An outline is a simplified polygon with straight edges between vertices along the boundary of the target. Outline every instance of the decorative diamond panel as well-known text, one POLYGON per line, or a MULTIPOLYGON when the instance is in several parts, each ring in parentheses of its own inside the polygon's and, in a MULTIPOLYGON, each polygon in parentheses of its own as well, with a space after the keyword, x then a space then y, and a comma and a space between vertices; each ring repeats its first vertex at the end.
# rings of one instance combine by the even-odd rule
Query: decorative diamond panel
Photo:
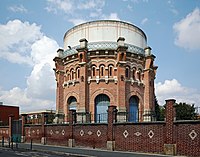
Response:
POLYGON ((189 134, 190 137, 193 141, 197 136, 197 132, 196 134, 195 130, 192 130, 189 134))
POLYGON ((149 138, 153 138, 154 134, 154 133, 151 129, 148 134, 149 138))
POLYGON ((88 131, 88 135, 92 135, 92 132, 90 131, 88 131))
POLYGON ((134 135, 139 136, 143 135, 139 132, 135 132, 137 133, 134 133, 134 135))
POLYGON ((80 132, 80 136, 83 136, 84 135, 84 131, 82 129, 80 132))
POLYGON ((127 138, 129 134, 127 130, 126 129, 123 133, 124 137, 127 138))
POLYGON ((99 129, 97 132, 97 136, 100 137, 101 135, 101 131, 99 129))
POLYGON ((51 135, 53 135, 53 131, 51 129, 50 134, 51 135))
POLYGON ((64 136, 65 135, 65 131, 63 129, 62 131, 62 135, 64 136))
POLYGON ((39 129, 37 129, 37 135, 39 135, 40 131, 39 133, 39 129))

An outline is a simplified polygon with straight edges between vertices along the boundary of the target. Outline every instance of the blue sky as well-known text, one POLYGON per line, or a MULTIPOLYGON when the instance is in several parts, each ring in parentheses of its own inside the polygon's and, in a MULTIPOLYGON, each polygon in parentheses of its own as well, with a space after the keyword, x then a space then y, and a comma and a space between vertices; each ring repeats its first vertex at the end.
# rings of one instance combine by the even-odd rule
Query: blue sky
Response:
POLYGON ((200 75, 200 14, 200 0, 105 0, 42 0, 38 1, 32 0, 0 0, 0 70, 1 74, 0 81, 0 100, 7 104, 20 106, 21 112, 42 110, 47 109, 55 109, 55 97, 56 84, 53 71, 54 64, 52 60, 56 54, 56 50, 63 47, 63 37, 65 32, 72 27, 83 22, 94 20, 105 19, 120 20, 132 23, 139 27, 146 33, 148 40, 148 44, 152 49, 153 53, 156 57, 155 63, 158 67, 157 76, 155 81, 156 87, 156 95, 161 105, 165 104, 164 100, 170 98, 174 98, 179 102, 193 103, 197 106, 200 106, 200 85, 199 81, 200 75))

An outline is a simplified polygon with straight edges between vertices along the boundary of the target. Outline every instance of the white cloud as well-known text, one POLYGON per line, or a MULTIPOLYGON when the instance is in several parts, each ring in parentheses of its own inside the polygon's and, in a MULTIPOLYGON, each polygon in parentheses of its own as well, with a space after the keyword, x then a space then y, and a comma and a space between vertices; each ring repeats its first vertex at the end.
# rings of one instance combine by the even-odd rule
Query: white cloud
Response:
POLYGON ((86 22, 85 20, 81 19, 69 19, 69 22, 74 23, 72 24, 76 25, 86 22))
POLYGON ((117 13, 110 13, 110 15, 103 15, 102 18, 106 20, 120 20, 120 18, 119 18, 117 13))
POLYGON ((56 14, 60 11, 63 11, 64 13, 68 13, 72 12, 74 8, 73 1, 69 0, 47 0, 47 7, 45 8, 48 12, 52 12, 56 14))
POLYGON ((0 54, 0 58, 3 58, 13 63, 18 63, 20 64, 25 63, 31 65, 33 64, 30 57, 30 54, 29 54, 31 45, 43 35, 40 30, 40 26, 37 26, 34 22, 33 24, 29 24, 29 22, 21 22, 21 21, 16 19, 16 20, 6 22, 8 23, 4 25, 2 23, 0 26, 0 49, 1 53, 0 54))
POLYGON ((174 30, 176 34, 175 43, 177 46, 182 47, 191 51, 192 50, 199 50, 200 48, 200 43, 199 45, 200 37, 200 12, 199 8, 196 8, 184 18, 180 21, 174 24, 173 27, 174 30))
POLYGON ((176 9, 174 5, 174 1, 169 0, 167 3, 168 3, 170 12, 174 14, 174 15, 178 15, 179 13, 177 9, 176 9))
POLYGON ((60 12, 60 13, 64 13, 66 19, 69 19, 67 20, 75 25, 85 22, 89 20, 92 20, 93 18, 98 19, 113 19, 117 20, 119 19, 116 13, 112 13, 109 15, 105 15, 102 10, 105 5, 105 0, 83 0, 85 1, 80 0, 76 0, 72 1, 68 0, 47 0, 47 7, 45 8, 48 12, 52 12, 56 14, 60 12), (78 13, 81 12, 79 11, 84 12, 84 16, 82 13, 78 13), (91 17, 92 19, 90 19, 91 17))
POLYGON ((5 54, 0 53, 0 58, 6 59, 12 63, 25 64, 31 65, 33 69, 29 76, 27 78, 27 84, 26 88, 22 89, 18 87, 15 87, 7 91, 0 88, 0 100, 7 104, 17 105, 20 106, 21 111, 32 111, 44 109, 50 109, 55 108, 55 84, 56 84, 53 70, 54 64, 53 59, 56 55, 56 51, 59 47, 56 41, 47 37, 40 31, 40 27, 35 24, 30 24, 27 22, 23 22, 19 20, 13 20, 4 25, 0 25, 0 33, 1 31, 0 39, 5 39, 1 44, 0 50, 5 54), (15 49, 15 46, 20 47, 15 49))
POLYGON ((8 11, 9 10, 16 13, 17 12, 23 13, 27 13, 29 11, 21 4, 19 5, 15 5, 8 7, 8 11))
POLYGON ((82 4, 81 2, 78 6, 77 5, 78 9, 82 10, 83 9, 87 10, 103 8, 105 4, 105 1, 103 0, 90 0, 86 1, 85 0, 82 4))
POLYGON ((127 7, 128 10, 133 11, 133 9, 132 5, 128 4, 127 7))
POLYGON ((148 22, 148 18, 144 18, 141 22, 141 25, 143 25, 147 23, 148 22))
POLYGON ((193 89, 186 87, 182 86, 176 79, 171 79, 173 80, 165 80, 165 82, 164 83, 158 82, 160 83, 156 83, 155 88, 156 96, 158 100, 160 105, 161 105, 165 104, 165 100, 167 99, 171 99, 172 98, 177 100, 177 102, 184 102, 192 104, 195 104, 195 106, 199 106, 200 108, 200 92, 195 89, 193 89))

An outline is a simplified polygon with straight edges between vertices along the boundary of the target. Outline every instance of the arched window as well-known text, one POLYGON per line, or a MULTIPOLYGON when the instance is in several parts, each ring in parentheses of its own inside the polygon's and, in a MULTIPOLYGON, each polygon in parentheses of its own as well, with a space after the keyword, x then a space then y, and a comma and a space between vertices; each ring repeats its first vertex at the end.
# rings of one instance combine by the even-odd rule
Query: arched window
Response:
POLYGON ((128 78, 129 78, 129 67, 126 67, 125 73, 125 77, 128 78))
POLYGON ((102 94, 98 95, 95 99, 95 122, 101 123, 102 122, 107 122, 107 114, 108 106, 110 106, 110 100, 108 96, 104 94, 102 94))
POLYGON ((138 77, 137 77, 140 82, 141 80, 141 70, 140 68, 137 72, 138 77))
POLYGON ((108 75, 109 77, 113 76, 113 65, 109 65, 108 68, 108 75))
POLYGON ((83 60, 83 56, 84 55, 80 54, 80 62, 84 61, 83 60))
POLYGON ((138 107, 139 103, 139 100, 137 96, 132 96, 129 100, 129 113, 128 120, 131 122, 137 122, 139 118, 138 119, 139 115, 138 107))
POLYGON ((65 81, 69 81, 68 75, 69 71, 67 70, 66 69, 65 80, 65 81))
POLYGON ((71 79, 74 80, 74 70, 72 68, 71 73, 71 79))
POLYGON ((71 76, 69 72, 67 75, 68 82, 69 81, 71 80, 71 76))
POLYGON ((120 61, 124 61, 124 53, 121 53, 120 61))
POLYGON ((101 65, 100 68, 100 77, 104 76, 104 65, 101 65))
POLYGON ((136 68, 133 68, 132 75, 133 80, 135 80, 135 76, 136 68))
POLYGON ((113 70, 111 65, 109 68, 109 76, 113 76, 112 75, 113 71, 112 73, 113 70))
POLYGON ((77 108, 77 101, 75 97, 74 96, 70 96, 72 97, 69 97, 68 102, 68 104, 69 108, 68 106, 69 110, 73 110, 71 109, 76 110, 77 108))
POLYGON ((77 79, 81 78, 80 77, 80 68, 77 68, 76 72, 77 76, 77 79))
POLYGON ((93 66, 92 69, 92 77, 95 77, 96 76, 96 72, 95 74, 96 70, 95 66, 93 66))

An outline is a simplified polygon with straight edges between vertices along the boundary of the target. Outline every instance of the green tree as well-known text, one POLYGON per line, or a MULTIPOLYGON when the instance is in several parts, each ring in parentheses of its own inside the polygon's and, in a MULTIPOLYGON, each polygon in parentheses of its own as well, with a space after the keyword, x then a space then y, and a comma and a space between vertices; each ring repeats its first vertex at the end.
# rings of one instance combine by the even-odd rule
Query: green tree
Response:
POLYGON ((164 106, 159 106, 158 101, 156 97, 156 95, 154 100, 155 102, 155 110, 156 120, 159 121, 164 121, 165 115, 165 110, 164 106))
POLYGON ((181 103, 175 104, 176 116, 176 120, 192 120, 196 118, 197 114, 195 111, 195 109, 194 104, 190 105, 190 104, 179 102, 181 103))

